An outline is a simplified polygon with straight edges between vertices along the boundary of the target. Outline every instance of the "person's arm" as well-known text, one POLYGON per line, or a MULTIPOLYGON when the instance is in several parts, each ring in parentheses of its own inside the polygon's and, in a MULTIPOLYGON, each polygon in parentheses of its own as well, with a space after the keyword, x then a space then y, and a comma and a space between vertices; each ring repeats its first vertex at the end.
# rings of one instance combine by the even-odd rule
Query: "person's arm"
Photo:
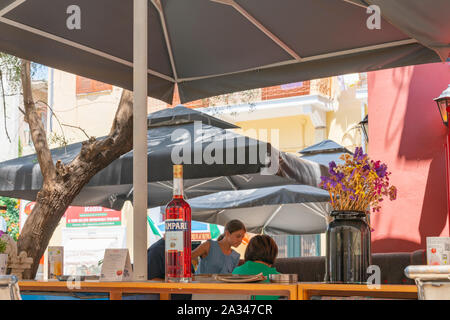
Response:
POLYGON ((197 260, 198 257, 205 258, 209 253, 210 245, 210 241, 205 241, 205 242, 199 245, 196 249, 192 251, 191 255, 191 259, 193 260, 197 260))

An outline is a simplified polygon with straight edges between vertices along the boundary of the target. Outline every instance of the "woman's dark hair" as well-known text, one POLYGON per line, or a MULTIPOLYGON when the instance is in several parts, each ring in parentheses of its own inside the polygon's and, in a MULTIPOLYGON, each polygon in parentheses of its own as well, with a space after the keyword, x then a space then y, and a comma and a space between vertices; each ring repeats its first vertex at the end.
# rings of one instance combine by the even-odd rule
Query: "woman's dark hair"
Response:
POLYGON ((245 261, 261 261, 273 265, 277 256, 278 252, 278 247, 276 243, 270 236, 264 235, 257 235, 252 237, 246 249, 244 259, 245 257, 245 261))
MULTIPOLYGON (((227 231, 231 234, 232 233, 240 230, 244 230, 246 233, 246 229, 245 225, 239 220, 235 219, 230 221, 225 225, 225 231, 227 231)), ((223 232, 217 239, 217 241, 219 241, 223 239, 225 235, 223 232)))

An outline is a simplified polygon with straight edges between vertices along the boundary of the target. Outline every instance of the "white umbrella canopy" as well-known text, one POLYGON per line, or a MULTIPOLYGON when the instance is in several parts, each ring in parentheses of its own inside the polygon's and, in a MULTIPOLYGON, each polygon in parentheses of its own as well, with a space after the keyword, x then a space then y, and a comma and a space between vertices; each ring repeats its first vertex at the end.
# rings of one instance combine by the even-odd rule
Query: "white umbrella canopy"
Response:
POLYGON ((228 221, 237 219, 242 221, 246 227, 248 232, 259 234, 266 234, 271 236, 287 234, 292 235, 313 234, 317 234, 325 232, 327 228, 326 214, 330 211, 330 206, 328 202, 322 202, 318 203, 306 203, 292 204, 270 205, 252 208, 242 208, 215 210, 202 212, 193 212, 196 220, 225 226, 228 221))
POLYGON ((269 235, 292 234, 315 234, 325 232, 327 227, 327 216, 331 209, 328 192, 322 189, 305 185, 284 185, 246 190, 228 191, 220 192, 187 200, 191 207, 193 220, 222 225, 226 225, 230 220, 237 219, 242 221, 249 232, 269 235))

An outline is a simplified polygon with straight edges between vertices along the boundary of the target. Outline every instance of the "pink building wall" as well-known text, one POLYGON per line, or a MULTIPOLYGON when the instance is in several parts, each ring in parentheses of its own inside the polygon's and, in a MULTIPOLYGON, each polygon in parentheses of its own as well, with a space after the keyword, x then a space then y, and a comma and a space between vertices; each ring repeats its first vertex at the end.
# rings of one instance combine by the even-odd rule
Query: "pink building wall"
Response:
POLYGON ((385 162, 392 173, 391 183, 398 187, 398 198, 394 201, 384 200, 382 211, 371 215, 372 226, 375 230, 372 234, 372 252, 393 252, 412 251, 426 247, 426 236, 449 236, 449 221, 446 197, 446 177, 444 145, 447 129, 442 122, 434 99, 450 84, 450 63, 437 63, 417 66, 405 67, 372 72, 368 74, 369 145, 369 154, 372 159, 385 162))

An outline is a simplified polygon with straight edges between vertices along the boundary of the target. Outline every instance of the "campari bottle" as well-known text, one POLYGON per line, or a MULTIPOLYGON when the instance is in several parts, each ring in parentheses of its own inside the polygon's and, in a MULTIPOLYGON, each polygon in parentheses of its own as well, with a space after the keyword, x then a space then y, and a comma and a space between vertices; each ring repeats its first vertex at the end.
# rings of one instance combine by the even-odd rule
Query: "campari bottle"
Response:
POLYGON ((188 203, 184 200, 183 189, 183 165, 173 165, 173 199, 167 205, 165 211, 165 254, 166 262, 165 269, 167 282, 191 282, 191 209, 188 203))

